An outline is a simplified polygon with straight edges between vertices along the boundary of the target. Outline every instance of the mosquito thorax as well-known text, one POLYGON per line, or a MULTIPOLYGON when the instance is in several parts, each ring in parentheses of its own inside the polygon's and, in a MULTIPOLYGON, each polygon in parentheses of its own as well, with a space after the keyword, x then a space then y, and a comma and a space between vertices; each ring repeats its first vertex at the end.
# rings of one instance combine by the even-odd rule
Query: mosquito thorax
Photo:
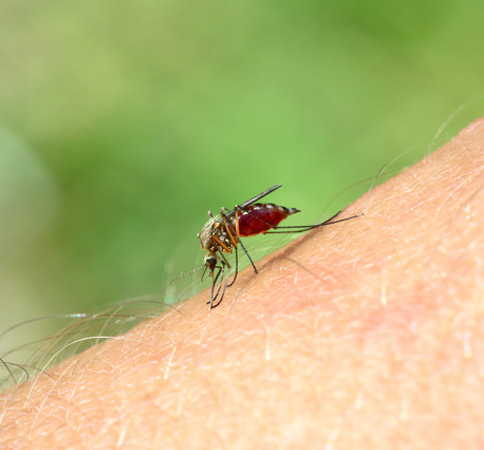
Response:
POLYGON ((201 249, 213 252, 217 250, 217 246, 213 239, 212 240, 213 236, 217 237, 218 239, 230 248, 232 245, 228 237, 227 231, 221 215, 212 216, 209 211, 210 218, 205 224, 202 228, 201 232, 197 235, 200 240, 201 249))

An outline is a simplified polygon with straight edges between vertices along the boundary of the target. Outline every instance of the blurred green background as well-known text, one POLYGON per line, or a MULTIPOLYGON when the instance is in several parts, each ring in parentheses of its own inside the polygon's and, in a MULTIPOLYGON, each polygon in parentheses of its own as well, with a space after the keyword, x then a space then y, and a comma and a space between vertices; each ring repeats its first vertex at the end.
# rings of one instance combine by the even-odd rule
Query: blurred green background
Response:
MULTIPOLYGON (((267 200, 304 210, 292 223, 314 223, 363 194, 382 165, 401 155, 409 155, 408 162, 422 157, 482 113, 483 73, 484 3, 465 0, 360 1, 235 1, 139 0, 135 2, 88 0, 77 2, 2 1, 0 14, 0 330, 27 319, 53 314, 100 310, 112 302, 149 293, 163 293, 168 279, 203 262, 196 234, 207 219, 206 211, 235 205, 280 181, 285 186, 267 200), (434 135, 450 114, 460 112, 445 126, 439 140, 433 141, 434 135), (328 204, 333 197, 358 182, 357 186, 328 204)), ((7 336, 0 346, 14 345, 24 338, 7 336)), ((31 339, 45 325, 43 320, 28 330, 31 339)))

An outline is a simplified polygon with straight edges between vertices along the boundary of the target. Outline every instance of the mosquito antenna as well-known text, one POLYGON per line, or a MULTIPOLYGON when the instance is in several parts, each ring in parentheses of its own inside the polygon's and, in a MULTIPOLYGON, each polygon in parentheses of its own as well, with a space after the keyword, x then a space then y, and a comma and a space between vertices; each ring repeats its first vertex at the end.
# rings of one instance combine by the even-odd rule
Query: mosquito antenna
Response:
POLYGON ((192 274, 200 270, 204 267, 205 267, 205 269, 203 273, 202 274, 202 280, 204 275, 205 274, 206 266, 203 264, 186 272, 180 272, 180 274, 174 278, 169 281, 168 285, 170 285, 177 280, 183 278, 192 274))

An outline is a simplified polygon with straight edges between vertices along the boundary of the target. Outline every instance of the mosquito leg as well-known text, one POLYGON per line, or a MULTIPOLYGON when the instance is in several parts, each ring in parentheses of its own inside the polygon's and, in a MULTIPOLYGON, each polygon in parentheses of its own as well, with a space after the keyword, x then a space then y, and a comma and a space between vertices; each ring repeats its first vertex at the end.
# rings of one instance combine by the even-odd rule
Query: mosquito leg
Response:
POLYGON ((354 219, 363 216, 363 214, 358 214, 352 216, 336 220, 333 220, 337 215, 334 216, 324 222, 315 225, 299 226, 283 226, 273 228, 276 230, 280 230, 282 229, 287 231, 273 231, 265 233, 267 234, 279 234, 298 233, 308 231, 320 227, 339 223, 354 219))
POLYGON ((222 209, 221 214, 222 217, 226 226, 226 229, 233 243, 235 249, 238 242, 241 246, 244 252, 247 256, 256 274, 258 271, 251 257, 246 248, 233 228, 233 227, 228 220, 224 209, 222 209))
POLYGON ((219 251, 220 251, 220 247, 228 253, 230 253, 233 251, 224 243, 216 236, 211 236, 212 241, 215 242, 216 246, 217 246, 219 251))
POLYGON ((333 221, 332 219, 337 216, 334 216, 326 221, 320 224, 315 225, 313 228, 316 227, 334 224, 339 223, 357 218, 359 217, 363 217, 364 215, 364 213, 360 213, 355 215, 333 221))
POLYGON ((212 284, 211 297, 210 301, 206 303, 210 305, 210 309, 217 307, 222 301, 224 297, 226 289, 228 285, 228 278, 229 274, 225 277, 225 265, 223 264, 222 266, 218 266, 218 272, 212 284), (215 294, 213 294, 214 288, 221 274, 223 275, 220 280, 220 284, 215 294), (219 296, 221 288, 222 289, 221 295, 219 296), (215 304, 215 302, 218 298, 218 300, 215 304), (226 279, 224 283, 224 278, 226 279), (223 290, 222 288, 223 284, 223 290))
POLYGON ((230 263, 228 261, 224 255, 221 251, 220 248, 218 251, 220 256, 221 256, 225 265, 230 269, 231 267, 230 263))
POLYGON ((217 293, 215 297, 210 303, 210 309, 217 308, 215 307, 219 306, 223 299, 225 294, 226 289, 228 285, 228 280, 229 274, 227 270, 227 275, 225 278, 225 282, 223 282, 224 275, 222 275, 222 280, 221 278, 219 289, 218 287, 217 293), (220 289, 222 288, 222 284, 223 284, 223 288, 220 296, 219 298, 220 289), (218 300, 215 304, 214 302, 218 297, 218 300))
POLYGON ((238 249, 239 248, 235 247, 235 260, 236 258, 235 267, 235 274, 233 279, 230 283, 225 286, 230 287, 235 283, 235 282, 237 278, 238 272, 238 249))
MULTIPOLYGON (((235 207, 235 223, 236 227, 235 232, 238 240, 240 243, 240 237, 239 239, 240 234, 239 229, 239 207, 237 204, 235 207)), ((233 279, 231 283, 228 284, 228 287, 232 286, 235 282, 237 278, 238 272, 238 249, 237 245, 234 246, 235 250, 235 257, 236 261, 235 266, 235 274, 233 279)), ((226 217, 224 219, 227 223, 228 225, 228 221, 226 217)), ((231 233, 230 229, 229 227, 229 232, 231 233)))
POLYGON ((258 271, 252 259, 247 250, 243 244, 242 241, 239 241, 239 242, 241 246, 248 258, 256 274, 258 273, 258 271))
MULTIPOLYGON (((218 270, 218 271, 214 278, 214 271, 212 271, 212 285, 211 290, 210 301, 206 304, 210 304, 210 308, 211 310, 214 306, 214 301, 218 298, 220 291, 221 287, 221 283, 220 285, 216 291, 215 296, 214 293, 215 287, 221 274, 222 274, 222 281, 223 279, 223 274, 225 271, 225 265, 220 265, 222 266, 217 266, 218 270)), ((221 298, 217 304, 218 306, 219 302, 220 304, 221 298)))
POLYGON ((211 305, 210 309, 217 308, 215 307, 219 306, 223 299, 225 294, 226 289, 228 286, 226 281, 224 285, 222 293, 220 297, 220 298, 217 303, 211 305))
MULTIPOLYGON (((236 206, 235 207, 235 221, 236 229, 235 229, 237 237, 241 236, 240 235, 239 217, 239 209, 240 209, 238 205, 236 206)), ((240 238, 239 239, 240 241, 240 238)))
POLYGON ((236 230, 234 231, 231 225, 228 220, 225 212, 225 208, 222 208, 221 213, 222 218, 228 235, 230 239, 232 245, 235 250, 235 274, 233 280, 228 284, 228 273, 227 276, 227 280, 226 287, 232 286, 235 282, 237 278, 238 272, 238 249, 237 245, 240 241, 238 230, 238 206, 235 207, 236 221, 236 230))
POLYGON ((221 216, 223 220, 225 227, 227 233, 230 239, 231 243, 231 244, 235 249, 240 240, 238 232, 238 206, 235 207, 236 221, 236 230, 234 230, 227 217, 225 208, 222 208, 221 212, 221 216))
MULTIPOLYGON (((281 228, 288 229, 293 228, 300 229, 304 228, 305 229, 310 229, 315 228, 329 224, 332 220, 336 218, 341 212, 341 210, 335 214, 328 219, 325 220, 325 221, 318 224, 312 225, 305 225, 287 226, 275 227, 275 229, 279 229, 281 228)), ((346 219, 345 219, 343 220, 348 220, 346 219)))
POLYGON ((327 219, 323 222, 319 224, 316 224, 315 227, 324 225, 329 223, 330 222, 340 214, 342 210, 338 211, 338 212, 328 219, 327 219))

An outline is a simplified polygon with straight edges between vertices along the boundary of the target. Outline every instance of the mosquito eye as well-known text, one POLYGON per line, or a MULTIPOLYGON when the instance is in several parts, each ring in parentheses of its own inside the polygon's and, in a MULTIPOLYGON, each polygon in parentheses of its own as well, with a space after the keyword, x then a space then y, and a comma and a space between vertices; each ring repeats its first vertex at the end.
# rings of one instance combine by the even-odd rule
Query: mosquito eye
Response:
POLYGON ((217 261, 217 259, 215 258, 209 258, 208 260, 207 258, 206 264, 210 266, 215 266, 217 261))
POLYGON ((208 255, 205 259, 205 265, 211 269, 212 270, 214 269, 217 263, 217 257, 212 255, 208 255))

